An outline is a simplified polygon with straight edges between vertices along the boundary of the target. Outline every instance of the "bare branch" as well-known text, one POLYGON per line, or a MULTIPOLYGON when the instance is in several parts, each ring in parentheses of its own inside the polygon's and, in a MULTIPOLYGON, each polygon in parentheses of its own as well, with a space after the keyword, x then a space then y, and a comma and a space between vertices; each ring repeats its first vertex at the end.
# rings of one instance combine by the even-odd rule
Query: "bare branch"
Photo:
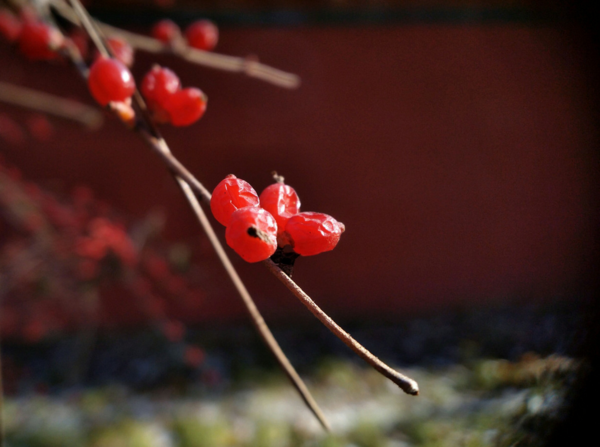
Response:
POLYGON ((4 82, 0 82, 0 101, 9 104, 33 110, 80 123, 90 129, 97 129, 103 124, 103 115, 96 109, 75 101, 46 93, 4 82))
POLYGON ((275 264, 269 259, 262 262, 313 314, 320 321, 358 355, 375 369, 396 384, 409 395, 419 395, 419 390, 417 382, 391 368, 375 356, 346 332, 338 325, 321 309, 317 305, 298 285, 275 264))
MULTIPOLYGON (((256 78, 280 87, 291 89, 299 88, 300 82, 299 76, 259 63, 254 56, 243 58, 225 55, 193 48, 181 43, 171 46, 150 37, 130 32, 95 20, 94 22, 102 32, 109 36, 115 36, 124 39, 135 48, 147 52, 173 54, 191 63, 229 72, 242 73, 250 77, 256 78)), ((52 4, 63 17, 77 24, 81 23, 72 9, 62 0, 50 0, 52 4)))
MULTIPOLYGON (((149 130, 140 127, 136 128, 137 132, 147 144, 165 160, 205 232, 238 293, 242 299, 251 317, 253 323, 262 338, 275 357, 281 367, 299 393, 305 403, 319 421, 326 431, 330 431, 330 425, 308 389, 293 367, 273 336, 259 311, 228 257, 216 235, 194 192, 195 191, 206 201, 210 201, 210 193, 172 154, 166 142, 161 136, 150 120, 142 98, 137 91, 134 100, 139 110, 144 116, 144 122, 148 125, 149 130)), ((81 16, 81 20, 88 33, 95 33, 101 45, 106 45, 101 36, 94 28, 85 9, 79 4, 79 0, 69 0, 74 4, 80 5, 74 10, 81 16), (84 17, 88 17, 86 21, 84 17)))

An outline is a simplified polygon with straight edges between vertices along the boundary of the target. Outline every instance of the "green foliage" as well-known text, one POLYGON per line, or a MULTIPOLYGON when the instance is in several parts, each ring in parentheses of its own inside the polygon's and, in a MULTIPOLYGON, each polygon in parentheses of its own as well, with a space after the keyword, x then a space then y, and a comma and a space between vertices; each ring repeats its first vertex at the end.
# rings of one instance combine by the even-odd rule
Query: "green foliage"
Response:
POLYGON ((91 434, 88 445, 91 447, 158 447, 161 445, 159 441, 160 437, 157 434, 157 427, 149 424, 137 422, 130 420, 119 423, 115 426, 99 429, 91 434))
POLYGON ((191 418, 176 419, 172 425, 172 429, 179 447, 223 447, 236 445, 235 440, 230 426, 223 421, 218 421, 209 423, 190 417, 191 418))

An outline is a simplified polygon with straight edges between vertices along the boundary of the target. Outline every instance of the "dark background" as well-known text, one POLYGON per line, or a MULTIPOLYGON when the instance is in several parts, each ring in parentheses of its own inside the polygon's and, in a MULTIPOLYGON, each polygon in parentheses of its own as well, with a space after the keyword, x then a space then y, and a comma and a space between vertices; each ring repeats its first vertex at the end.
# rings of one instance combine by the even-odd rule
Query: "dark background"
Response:
MULTIPOLYGON (((245 77, 192 66, 174 58, 138 53, 134 73, 139 80, 154 61, 170 67, 180 75, 184 86, 197 85, 210 97, 208 111, 199 124, 183 129, 165 128, 164 135, 175 153, 210 190, 229 172, 250 182, 259 192, 270 183, 270 172, 277 169, 299 193, 305 210, 325 212, 345 223, 347 230, 335 252, 299 260, 294 278, 328 311, 340 316, 389 316, 459 304, 578 298, 592 290, 590 267, 594 255, 596 140, 592 41, 580 25, 583 11, 499 2, 384 4, 375 9, 359 2, 336 8, 323 3, 293 9, 294 4, 245 4, 237 10, 203 3, 201 12, 224 20, 217 51, 234 55, 257 54, 263 62, 300 75, 303 85, 292 92, 245 77), (285 20, 292 12, 275 21, 277 10, 299 12, 293 27, 285 20)), ((196 248, 212 282, 223 285, 200 315, 186 315, 190 321, 241 316, 243 312, 181 195, 158 159, 119 123, 109 120, 102 131, 91 134, 66 124, 60 127, 60 136, 43 145, 32 142, 25 147, 3 146, 2 153, 32 180, 66 190, 78 184, 88 185, 102 198, 137 219, 159 208, 167 217, 167 237, 190 242, 196 248)), ((2 47, 2 79, 92 103, 85 87, 65 65, 29 64, 2 47)), ((264 312, 280 319, 306 313, 262 268, 234 260, 264 312)), ((106 21, 147 33, 153 20, 166 13, 134 2, 126 8, 110 2, 91 2, 90 9, 106 21)), ((189 1, 166 12, 183 23, 195 11, 189 1)), ((130 319, 126 308, 114 313, 116 318, 130 319)))

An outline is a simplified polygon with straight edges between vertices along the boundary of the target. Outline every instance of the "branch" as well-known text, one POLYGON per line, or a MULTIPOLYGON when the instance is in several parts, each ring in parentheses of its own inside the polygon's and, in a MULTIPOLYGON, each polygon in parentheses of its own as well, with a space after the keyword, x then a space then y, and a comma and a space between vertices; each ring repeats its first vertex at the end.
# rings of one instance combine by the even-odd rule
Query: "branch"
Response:
POLYGON ((61 118, 77 122, 90 129, 97 129, 103 124, 103 116, 98 110, 78 102, 53 95, 0 81, 0 102, 38 111, 61 118))
MULTIPOLYGON (((330 432, 330 425, 306 386, 293 367, 281 349, 265 322, 263 318, 224 250, 190 185, 194 185, 194 189, 204 199, 210 201, 210 194, 198 180, 177 160, 173 156, 166 142, 160 135, 147 113, 146 106, 138 91, 134 96, 134 101, 145 120, 136 127, 137 132, 149 146, 166 160, 169 167, 211 243, 238 293, 242 299, 251 317, 252 322, 284 371, 308 407, 326 430, 330 432)), ((97 44, 102 51, 110 53, 105 44, 102 37, 93 25, 86 11, 78 0, 70 0, 75 10, 80 16, 86 30, 97 44)))
POLYGON ((358 355, 375 369, 396 384, 406 393, 412 395, 419 395, 419 388, 417 382, 410 378, 394 370, 375 356, 346 332, 338 325, 287 275, 271 260, 267 259, 263 263, 311 312, 320 321, 333 333, 358 355))
MULTIPOLYGON (((188 62, 220 70, 245 74, 250 77, 256 78, 280 87, 291 89, 299 88, 300 82, 299 76, 259 63, 253 55, 243 58, 225 55, 193 48, 181 42, 172 46, 150 37, 134 33, 94 20, 96 26, 106 35, 119 37, 125 40, 136 49, 152 53, 159 53, 174 54, 188 62)), ((50 0, 50 2, 63 17, 75 24, 81 23, 73 9, 62 0, 50 0)))
MULTIPOLYGON (((267 260, 262 263, 314 314, 328 329, 375 369, 400 387, 406 394, 418 395, 419 391, 417 382, 394 370, 379 359, 353 338, 338 325, 322 310, 316 304, 302 289, 277 266, 271 260, 267 260)), ((168 167, 188 184, 206 203, 210 203, 211 194, 206 189, 172 154, 165 145, 161 145, 160 141, 146 134, 147 141, 153 150, 159 154, 168 167)))

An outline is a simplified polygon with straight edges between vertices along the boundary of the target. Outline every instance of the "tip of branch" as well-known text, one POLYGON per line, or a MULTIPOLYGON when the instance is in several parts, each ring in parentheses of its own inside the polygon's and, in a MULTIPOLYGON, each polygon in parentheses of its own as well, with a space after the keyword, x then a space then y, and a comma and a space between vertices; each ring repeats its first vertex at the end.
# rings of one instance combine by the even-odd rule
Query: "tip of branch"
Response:
POLYGON ((411 379, 409 379, 405 385, 401 387, 406 393, 410 395, 417 396, 419 395, 419 388, 417 382, 411 379))
POLYGON ((418 383, 414 380, 394 370, 390 370, 388 374, 384 374, 403 390, 407 394, 415 396, 419 395, 419 388, 418 383))

